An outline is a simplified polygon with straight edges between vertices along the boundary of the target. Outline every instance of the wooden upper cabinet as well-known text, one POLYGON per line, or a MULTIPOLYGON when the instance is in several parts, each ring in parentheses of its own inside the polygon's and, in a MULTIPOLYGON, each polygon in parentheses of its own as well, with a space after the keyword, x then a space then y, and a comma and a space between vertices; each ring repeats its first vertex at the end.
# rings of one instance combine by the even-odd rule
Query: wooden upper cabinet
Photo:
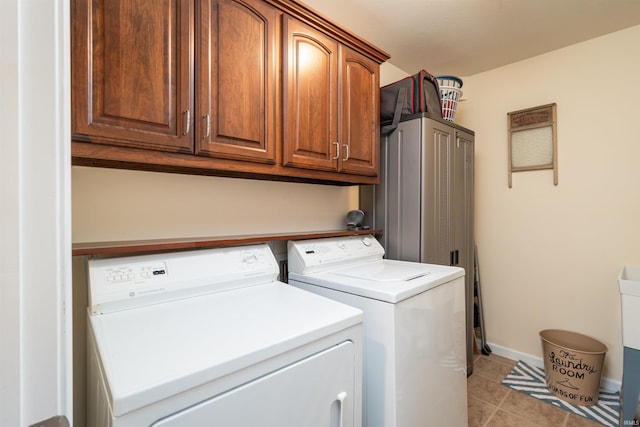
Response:
POLYGON ((374 184, 378 182, 379 158, 379 64, 388 59, 388 54, 317 14, 299 0, 71 0, 72 158, 73 165, 125 168, 156 171, 341 184, 374 184))
POLYGON ((379 172, 379 153, 380 149, 379 136, 379 65, 375 62, 356 52, 346 47, 341 47, 341 83, 340 124, 341 134, 340 141, 342 148, 340 159, 340 171, 347 173, 364 175, 377 176, 379 172))
POLYGON ((285 16, 283 20, 284 51, 283 56, 283 73, 286 80, 284 87, 284 134, 283 165, 288 166, 330 171, 337 171, 337 161, 340 149, 338 138, 338 43, 330 37, 291 17, 285 16))
POLYGON ((359 175, 377 176, 379 169, 379 65, 374 61, 337 42, 331 38, 300 22, 285 16, 283 32, 285 36, 284 73, 287 82, 284 88, 284 165, 295 167, 338 172, 359 175))
POLYGON ((196 29, 199 38, 196 49, 197 72, 196 77, 196 153, 200 155, 265 163, 275 163, 276 147, 276 89, 280 57, 276 34, 279 12, 271 5, 261 0, 209 0, 196 3, 198 21, 196 29))
POLYGON ((72 131, 74 140, 176 152, 193 153, 192 133, 193 129, 192 44, 194 15, 192 1, 186 0, 72 0, 72 131))

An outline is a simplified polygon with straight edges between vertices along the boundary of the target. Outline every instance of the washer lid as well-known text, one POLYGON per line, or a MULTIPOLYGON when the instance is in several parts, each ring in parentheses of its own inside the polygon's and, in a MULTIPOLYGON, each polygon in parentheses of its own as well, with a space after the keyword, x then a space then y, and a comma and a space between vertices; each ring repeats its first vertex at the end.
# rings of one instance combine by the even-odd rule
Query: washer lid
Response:
POLYGON ((357 309, 278 282, 243 288, 95 316, 89 315, 90 331, 94 336, 110 393, 112 414, 116 417, 198 386, 229 375, 273 357, 362 322, 362 312, 357 309))
POLYGON ((448 282, 464 275, 464 269, 457 267, 383 259, 358 264, 323 272, 308 274, 289 273, 289 279, 353 294, 392 303, 396 303, 448 282))
POLYGON ((337 275, 379 282, 403 282, 431 275, 434 271, 425 267, 425 264, 413 263, 403 263, 403 264, 384 262, 375 262, 373 263, 366 263, 343 268, 334 272, 337 275))

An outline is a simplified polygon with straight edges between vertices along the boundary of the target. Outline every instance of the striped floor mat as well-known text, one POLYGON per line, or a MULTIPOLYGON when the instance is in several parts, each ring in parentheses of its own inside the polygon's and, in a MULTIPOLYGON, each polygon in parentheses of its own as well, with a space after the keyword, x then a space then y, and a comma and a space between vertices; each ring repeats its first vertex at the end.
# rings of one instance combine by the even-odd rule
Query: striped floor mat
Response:
POLYGON ((558 398, 552 394, 547 390, 544 370, 527 364, 519 360, 517 364, 502 382, 503 385, 541 400, 605 426, 617 427, 619 425, 620 397, 619 392, 612 392, 601 389, 598 403, 593 406, 584 406, 574 405, 558 398))

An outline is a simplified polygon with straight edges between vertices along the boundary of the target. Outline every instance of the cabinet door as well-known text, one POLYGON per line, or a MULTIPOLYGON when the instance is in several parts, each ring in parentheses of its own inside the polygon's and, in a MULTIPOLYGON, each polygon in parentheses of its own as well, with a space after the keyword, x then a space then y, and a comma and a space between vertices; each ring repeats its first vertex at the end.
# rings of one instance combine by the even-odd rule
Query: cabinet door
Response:
POLYGON ((210 0, 197 3, 199 24, 196 32, 199 36, 196 60, 198 71, 196 89, 197 96, 196 147, 197 154, 208 156, 252 161, 264 163, 275 163, 276 125, 276 83, 279 54, 276 44, 276 9, 267 3, 259 0, 210 0))
POLYGON ((341 65, 340 78, 341 83, 340 124, 339 122, 341 151, 340 160, 340 171, 352 174, 377 176, 379 171, 379 68, 378 64, 362 55, 346 47, 341 47, 341 65))
POLYGON ((193 152, 192 135, 193 98, 191 85, 193 76, 191 47, 193 34, 193 2, 186 0, 72 0, 72 131, 74 139, 86 141, 175 152, 193 152))
POLYGON ((451 195, 452 199, 451 214, 452 222, 450 231, 454 236, 453 249, 458 250, 456 257, 457 264, 466 270, 468 279, 472 279, 469 283, 473 284, 474 262, 473 249, 474 245, 473 228, 473 136, 469 134, 455 130, 455 137, 450 143, 455 144, 452 149, 451 182, 451 195))
POLYGON ((284 49, 283 54, 283 70, 286 81, 283 87, 284 110, 283 119, 284 126, 283 157, 283 165, 320 170, 332 171, 337 170, 337 163, 340 153, 337 130, 338 104, 338 42, 305 24, 285 15, 283 22, 284 49))
POLYGON ((452 164, 454 153, 454 129, 435 120, 422 119, 425 145, 423 165, 424 198, 424 229, 425 237, 422 241, 422 255, 421 262, 425 262, 446 265, 455 265, 453 252, 455 243, 454 237, 452 233, 454 220, 452 216, 452 187, 453 179, 452 164))
MULTIPOLYGON (((431 186, 430 178, 423 175, 434 169, 428 164, 423 165, 422 155, 432 144, 422 143, 422 121, 418 119, 401 122, 397 130, 381 137, 380 185, 375 186, 375 193, 370 202, 376 205, 368 209, 361 204, 365 211, 365 219, 372 216, 374 228, 380 228, 384 230, 381 238, 385 249, 385 256, 390 259, 418 262, 422 262, 421 256, 424 251, 422 246, 432 234, 434 227, 430 224, 425 224, 423 217, 424 205, 431 206, 431 200, 423 202, 423 193, 431 186)), ((367 188, 360 187, 361 198, 366 195, 367 188)), ((433 191, 425 194, 434 195, 433 191)))
POLYGON ((455 240, 454 244, 457 265, 465 269, 465 286, 467 298, 466 302, 467 342, 467 369, 470 374, 473 370, 474 318, 474 277, 475 273, 474 256, 474 241, 473 188, 474 182, 473 178, 474 168, 474 136, 456 129, 455 134, 455 146, 453 150, 452 183, 452 210, 451 215, 453 220, 451 232, 455 240))

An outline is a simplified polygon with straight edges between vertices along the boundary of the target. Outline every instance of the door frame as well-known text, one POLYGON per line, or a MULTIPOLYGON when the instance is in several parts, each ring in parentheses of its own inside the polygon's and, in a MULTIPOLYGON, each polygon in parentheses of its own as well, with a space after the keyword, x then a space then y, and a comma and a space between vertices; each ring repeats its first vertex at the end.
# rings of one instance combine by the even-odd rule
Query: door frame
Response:
POLYGON ((0 201, 2 213, 0 224, 0 292, 0 336, 3 342, 0 357, 0 424, 27 426, 61 416, 72 422, 72 341, 71 284, 70 83, 69 0, 34 1, 22 0, 5 0, 0 18, 0 37, 3 54, 0 60, 0 94, 3 101, 0 105, 0 128, 3 132, 2 151, 0 158, 0 201))

